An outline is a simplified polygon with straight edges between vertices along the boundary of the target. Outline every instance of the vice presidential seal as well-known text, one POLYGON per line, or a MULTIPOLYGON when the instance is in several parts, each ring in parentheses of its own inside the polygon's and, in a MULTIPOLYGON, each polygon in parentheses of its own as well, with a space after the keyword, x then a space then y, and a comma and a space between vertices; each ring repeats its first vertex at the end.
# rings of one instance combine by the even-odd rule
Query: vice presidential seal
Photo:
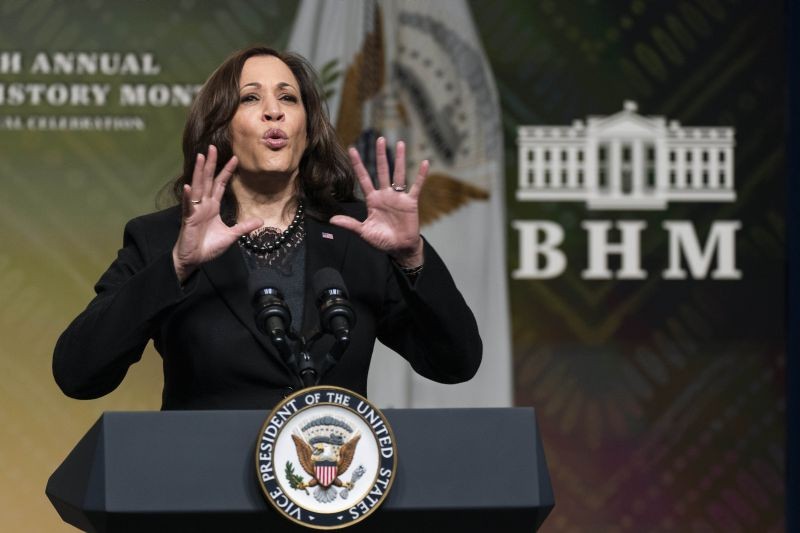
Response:
POLYGON ((384 415, 366 399, 356 393, 339 387, 320 386, 302 390, 287 398, 271 411, 261 430, 256 448, 256 465, 259 482, 266 498, 279 512, 294 522, 316 529, 338 529, 357 523, 375 511, 383 501, 391 488, 396 470, 397 456, 394 435, 384 415))

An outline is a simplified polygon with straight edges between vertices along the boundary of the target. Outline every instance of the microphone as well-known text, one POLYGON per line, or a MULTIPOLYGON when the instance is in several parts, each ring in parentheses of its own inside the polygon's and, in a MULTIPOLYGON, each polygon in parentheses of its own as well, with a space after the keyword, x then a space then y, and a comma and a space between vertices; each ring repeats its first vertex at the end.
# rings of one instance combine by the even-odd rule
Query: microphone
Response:
POLYGON ((330 267, 326 267, 315 273, 312 284, 319 308, 321 329, 325 332, 331 333, 341 347, 342 353, 350 342, 350 330, 355 326, 356 320, 355 314, 349 301, 347 291, 340 273, 330 267))
POLYGON ((314 362, 310 354, 305 347, 305 341, 294 334, 290 329, 291 321, 291 315, 290 310, 279 290, 273 287, 264 287, 256 291, 253 300, 253 305, 255 309, 255 318, 258 329, 270 338, 272 343, 287 365, 298 373, 305 387, 314 386, 318 380, 314 362), (299 341, 302 348, 298 358, 293 351, 289 341, 290 337, 299 341))
POLYGON ((322 332, 332 334, 335 340, 333 344, 321 363, 319 374, 320 378, 326 375, 340 360, 350 341, 350 331, 355 325, 356 317, 348 298, 348 294, 341 276, 336 270, 328 267, 318 270, 313 279, 313 288, 319 306, 320 320, 322 332))
POLYGON ((286 333, 291 323, 291 314, 288 306, 284 300, 282 295, 278 289, 271 287, 265 287, 256 291, 253 300, 253 304, 255 311, 255 318, 258 329, 263 333, 271 338, 272 342, 276 344, 286 342, 286 333))
POLYGON ((328 373, 340 360, 350 341, 350 330, 355 326, 356 316, 348 299, 349 297, 344 282, 339 272, 327 266, 314 274, 312 285, 319 309, 321 332, 333 334, 335 341, 321 363, 319 374, 320 378, 328 373))
POLYGON ((313 363, 304 351, 303 355, 302 364, 298 364, 297 358, 293 352, 289 342, 291 319, 291 313, 279 290, 273 287, 264 287, 256 291, 253 300, 256 324, 259 330, 270 338, 273 345, 287 365, 298 372, 306 386, 314 381, 316 374, 313 368, 313 363))

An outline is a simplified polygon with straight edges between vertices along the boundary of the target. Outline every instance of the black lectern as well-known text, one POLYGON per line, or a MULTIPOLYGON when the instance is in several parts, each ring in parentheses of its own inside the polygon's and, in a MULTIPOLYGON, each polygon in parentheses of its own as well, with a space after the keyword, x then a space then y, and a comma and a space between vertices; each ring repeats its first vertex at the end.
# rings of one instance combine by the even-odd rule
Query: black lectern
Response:
MULTIPOLYGON (((48 480, 46 493, 62 518, 80 529, 93 532, 235 532, 310 531, 288 521, 271 508, 262 495, 256 478, 254 453, 257 434, 268 413, 261 411, 175 411, 171 412, 105 413, 90 430, 48 480)), ((432 531, 530 531, 539 527, 555 503, 533 408, 504 409, 388 409, 384 411, 395 432, 398 449, 398 468, 391 494, 377 512, 347 531, 415 532, 432 531)))

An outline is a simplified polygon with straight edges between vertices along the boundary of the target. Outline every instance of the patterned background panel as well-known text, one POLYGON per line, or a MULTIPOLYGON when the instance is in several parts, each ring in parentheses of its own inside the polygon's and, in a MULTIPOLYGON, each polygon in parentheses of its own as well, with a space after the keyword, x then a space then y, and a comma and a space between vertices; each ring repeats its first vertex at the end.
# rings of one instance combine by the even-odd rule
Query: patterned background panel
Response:
MULTIPOLYGON (((514 279, 510 280, 516 404, 537 406, 558 504, 544 531, 783 531, 785 418, 784 241, 786 87, 782 4, 714 1, 634 2, 504 2, 501 8, 476 1, 471 4, 493 67, 504 111, 510 274, 521 266, 521 233, 512 227, 515 222, 543 221, 558 224, 565 234, 560 248, 568 264, 559 276, 548 279, 514 279), (563 125, 620 112, 626 99, 638 103, 638 114, 678 121, 682 127, 722 127, 735 129, 735 202, 670 202, 664 210, 590 209, 583 202, 518 200, 517 127, 563 125), (738 221, 734 260, 741 279, 664 279, 670 259, 670 236, 663 226, 666 221, 689 221, 702 245, 716 221, 738 221), (639 238, 642 279, 585 279, 589 259, 587 221, 643 223, 639 238)), ((610 230, 607 242, 621 242, 621 233, 610 230)), ((611 255, 609 271, 620 268, 620 258, 611 255)))

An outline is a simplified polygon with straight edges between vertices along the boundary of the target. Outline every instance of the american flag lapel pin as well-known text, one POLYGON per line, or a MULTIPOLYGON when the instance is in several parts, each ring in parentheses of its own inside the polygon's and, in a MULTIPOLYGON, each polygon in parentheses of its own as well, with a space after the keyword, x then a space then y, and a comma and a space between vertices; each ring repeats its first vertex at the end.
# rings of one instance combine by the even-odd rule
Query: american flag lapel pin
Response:
POLYGON ((333 234, 329 232, 322 232, 322 238, 326 239, 333 240, 334 238, 333 234))

